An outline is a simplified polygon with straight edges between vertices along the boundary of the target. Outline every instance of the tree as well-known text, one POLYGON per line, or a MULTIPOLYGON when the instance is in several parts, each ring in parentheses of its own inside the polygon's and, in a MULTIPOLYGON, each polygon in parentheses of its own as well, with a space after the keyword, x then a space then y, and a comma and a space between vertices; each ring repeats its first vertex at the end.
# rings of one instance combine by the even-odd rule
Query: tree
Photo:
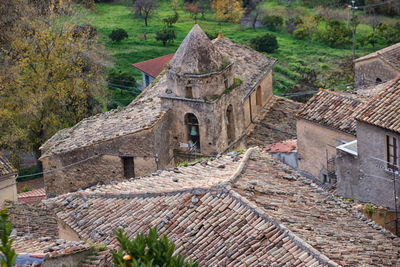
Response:
POLYGON ((379 34, 387 44, 387 45, 391 45, 400 42, 400 22, 398 22, 394 25, 392 25, 384 23, 380 24, 377 28, 379 34))
POLYGON ((289 34, 293 35, 294 32, 298 27, 300 25, 303 23, 302 19, 300 17, 296 16, 297 17, 292 17, 287 20, 286 23, 286 29, 289 34))
POLYGON ((210 0, 198 0, 198 5, 199 13, 201 14, 201 18, 204 20, 205 19, 205 15, 210 9, 210 4, 211 6, 210 0))
POLYGON ((5 207, 4 209, 0 210, 0 238, 1 242, 0 249, 0 266, 3 267, 12 267, 17 257, 17 255, 14 249, 12 249, 12 244, 14 240, 14 239, 10 237, 12 230, 12 225, 10 221, 8 220, 9 216, 5 207))
POLYGON ((247 1, 246 9, 246 13, 248 16, 253 18, 252 23, 252 28, 255 29, 256 23, 258 18, 263 12, 264 11, 261 6, 262 1, 260 0, 251 0, 247 1))
POLYGON ((156 40, 161 41, 162 41, 164 47, 169 42, 173 42, 176 37, 174 30, 165 28, 161 30, 156 33, 156 40))
POLYGON ((319 32, 318 37, 320 41, 332 47, 336 47, 340 46, 342 47, 347 44, 351 43, 351 30, 346 27, 344 23, 344 22, 337 20, 328 20, 325 27, 325 31, 323 31, 319 32))
POLYGON ((278 42, 275 35, 268 33, 267 34, 253 38, 250 41, 252 47, 256 50, 260 52, 266 52, 270 53, 274 51, 279 48, 278 42))
POLYGON ((134 2, 134 7, 136 11, 136 13, 140 15, 144 18, 145 25, 147 28, 148 24, 148 20, 150 16, 155 10, 157 7, 157 1, 155 0, 133 0, 134 2))
POLYGON ((128 39, 128 35, 126 31, 125 30, 120 28, 112 31, 109 36, 110 39, 118 43, 124 39, 128 39))
POLYGON ((297 29, 294 31, 294 35, 298 37, 306 35, 310 40, 310 47, 312 47, 313 46, 314 36, 316 32, 318 29, 319 25, 322 21, 322 18, 319 16, 312 15, 306 17, 302 20, 301 24, 299 24, 297 29))
POLYGON ((270 15, 272 16, 267 16, 262 20, 262 24, 268 27, 269 30, 273 31, 277 31, 279 27, 283 24, 283 19, 281 16, 275 15, 270 15))
POLYGON ((241 18, 244 13, 244 9, 242 8, 242 4, 241 0, 213 0, 212 4, 212 8, 214 11, 218 19, 225 21, 232 22, 236 23, 240 21, 241 18))
POLYGON ((174 15, 169 16, 163 19, 162 20, 166 27, 170 27, 178 21, 179 17, 178 11, 177 13, 175 10, 174 15))
POLYGON ((122 230, 115 231, 120 249, 117 251, 112 251, 113 259, 115 266, 130 267, 130 266, 145 267, 157 266, 158 267, 198 267, 198 264, 193 262, 191 259, 185 263, 185 256, 179 254, 177 255, 173 255, 175 248, 175 244, 169 241, 165 235, 159 239, 156 228, 149 229, 149 235, 137 234, 135 240, 129 240, 127 234, 122 230))
MULTIPOLYGON (((83 33, 79 36, 74 35, 74 29, 75 25, 72 20, 61 21, 55 14, 38 18, 23 17, 20 24, 14 25, 12 38, 9 42, 8 49, 3 49, 0 54, 0 147, 6 148, 12 152, 12 159, 17 159, 20 151, 35 152, 36 156, 40 156, 39 147, 49 138, 59 130, 73 125, 84 118, 100 111, 104 97, 104 54, 95 37, 89 37, 89 33, 83 33)), ((18 165, 17 161, 13 160, 14 164, 18 165)))

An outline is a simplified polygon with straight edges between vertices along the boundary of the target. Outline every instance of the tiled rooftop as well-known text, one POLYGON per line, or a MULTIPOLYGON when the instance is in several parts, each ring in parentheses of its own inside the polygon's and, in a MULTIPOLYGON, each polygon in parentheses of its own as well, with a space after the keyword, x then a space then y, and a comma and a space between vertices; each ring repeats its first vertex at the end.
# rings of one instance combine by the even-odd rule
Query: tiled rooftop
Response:
POLYGON ((269 153, 284 153, 297 152, 297 140, 286 140, 284 141, 272 144, 267 145, 262 149, 265 151, 269 153))
POLYGON ((360 96, 338 92, 323 90, 321 90, 311 98, 302 108, 297 115, 297 117, 303 119, 345 132, 354 135, 356 134, 356 122, 354 118, 363 104, 364 99, 360 96))
POLYGON ((384 88, 377 94, 373 97, 365 104, 360 112, 357 116, 356 119, 367 123, 399 133, 400 133, 400 108, 399 110, 400 102, 400 76, 399 76, 393 80, 384 88))
MULTIPOLYGON (((163 115, 166 111, 161 110, 160 98, 159 97, 167 88, 167 78, 162 72, 159 77, 150 85, 144 90, 142 94, 126 107, 119 110, 113 110, 87 118, 83 120, 71 128, 61 130, 52 137, 41 147, 42 157, 46 157, 52 155, 103 142, 121 136, 138 132, 152 127, 163 115)), ((234 90, 240 90, 240 96, 245 97, 260 81, 264 75, 270 72, 276 60, 266 57, 260 53, 249 49, 226 38, 213 41, 216 47, 234 63, 234 76, 240 78, 243 82, 241 86, 234 90)))
POLYGON ((296 120, 295 115, 304 104, 285 98, 276 96, 272 96, 268 103, 262 109, 258 118, 255 118, 254 124, 254 128, 247 134, 247 146, 263 146, 290 139, 296 138, 296 120))
POLYGON ((400 43, 398 43, 369 54, 363 57, 361 57, 355 60, 355 62, 363 61, 364 60, 375 57, 379 57, 391 65, 396 69, 400 70, 400 43))
POLYGON ((217 159, 194 163, 189 166, 156 173, 151 176, 116 184, 100 186, 46 200, 45 204, 56 213, 57 217, 69 226, 86 242, 104 242, 110 245, 117 244, 112 230, 122 227, 132 235, 147 231, 149 226, 157 226, 161 235, 165 234, 176 243, 177 251, 185 254, 205 266, 287 266, 392 266, 400 266, 400 242, 398 238, 358 213, 352 203, 343 201, 332 193, 324 191, 289 167, 275 160, 259 149, 252 148, 243 155, 235 152, 217 159))
POLYGON ((300 175, 289 167, 273 159, 266 154, 256 150, 250 157, 245 171, 233 186, 235 191, 254 203, 262 210, 263 215, 286 227, 299 237, 332 260, 343 266, 400 266, 400 239, 355 211, 355 205, 349 202, 344 202, 332 193, 324 191, 309 180, 300 175))
POLYGON ((23 202, 25 203, 32 202, 36 202, 41 201, 41 200, 46 198, 46 192, 45 188, 39 188, 41 189, 36 189, 31 191, 20 193, 17 196, 19 202, 23 202))
POLYGON ((16 173, 17 171, 5 157, 0 153, 0 179, 3 176, 9 175, 13 173, 16 173))
POLYGON ((168 55, 167 55, 140 62, 133 64, 133 67, 149 75, 154 78, 155 78, 162 72, 174 55, 175 54, 170 54, 168 55))

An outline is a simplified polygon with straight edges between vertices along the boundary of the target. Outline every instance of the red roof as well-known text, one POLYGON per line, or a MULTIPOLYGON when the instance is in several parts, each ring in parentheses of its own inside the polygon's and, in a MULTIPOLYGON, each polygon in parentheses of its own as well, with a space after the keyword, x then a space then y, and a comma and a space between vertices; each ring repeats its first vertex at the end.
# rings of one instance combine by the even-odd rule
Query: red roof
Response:
POLYGON ((297 152, 297 140, 288 140, 280 142, 268 145, 266 145, 263 150, 269 153, 284 153, 297 152))
POLYGON ((137 63, 133 64, 133 67, 139 70, 140 71, 145 73, 149 75, 154 78, 156 78, 162 71, 166 66, 171 59, 173 58, 174 54, 170 54, 168 55, 167 55, 152 59, 137 63))
POLYGON ((42 188, 22 193, 17 194, 18 202, 30 203, 31 202, 38 202, 46 198, 46 192, 45 188, 42 188))

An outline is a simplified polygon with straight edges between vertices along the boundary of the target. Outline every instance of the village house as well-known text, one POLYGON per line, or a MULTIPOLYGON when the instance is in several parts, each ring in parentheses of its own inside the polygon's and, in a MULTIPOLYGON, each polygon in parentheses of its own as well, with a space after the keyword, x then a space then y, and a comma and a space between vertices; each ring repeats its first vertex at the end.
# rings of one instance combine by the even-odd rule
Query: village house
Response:
POLYGON ((298 113, 297 116, 298 159, 298 165, 303 174, 316 179, 322 183, 332 183, 336 181, 335 169, 336 147, 340 145, 356 139, 356 122, 354 117, 365 101, 365 98, 359 95, 341 92, 337 92, 325 90, 321 90, 309 100, 298 113))
POLYGON ((142 83, 144 88, 146 88, 152 82, 156 79, 165 68, 170 60, 173 58, 174 54, 171 54, 167 55, 152 59, 137 63, 136 63, 132 65, 135 69, 139 70, 142 74, 142 83))
POLYGON ((377 84, 391 80, 400 75, 400 43, 398 43, 367 55, 354 60, 355 78, 355 86, 358 87, 367 86, 373 84, 377 84))
POLYGON ((333 194, 322 190, 315 184, 286 165, 279 162, 258 148, 251 148, 244 153, 236 152, 183 167, 168 169, 153 176, 131 179, 123 182, 94 186, 85 190, 58 196, 36 204, 14 204, 9 210, 17 235, 13 246, 18 253, 19 262, 35 260, 45 266, 59 266, 63 264, 89 266, 105 266, 112 261, 110 250, 118 244, 113 229, 124 229, 131 236, 148 231, 148 227, 157 227, 159 234, 165 235, 176 244, 176 252, 184 254, 196 261, 201 266, 352 266, 398 266, 400 262, 400 239, 355 211, 353 203, 344 202, 333 194), (105 244, 102 250, 90 253, 88 244, 105 244), (29 216, 30 220, 26 220, 24 216, 29 216))
POLYGON ((0 206, 1 208, 5 200, 6 201, 17 201, 17 194, 16 179, 18 175, 18 172, 2 154, 0 154, 0 206))
POLYGON ((81 121, 72 128, 61 130, 46 142, 41 148, 42 155, 40 159, 43 164, 46 192, 49 197, 88 186, 145 175, 170 166, 175 166, 177 162, 207 156, 212 156, 243 145, 247 130, 258 116, 262 109, 273 97, 272 86, 272 68, 277 60, 235 43, 221 35, 212 42, 196 24, 183 41, 165 70, 127 107, 96 115, 81 121))
MULTIPOLYGON (((400 182, 395 180, 399 179, 399 153, 400 131, 400 75, 390 82, 377 94, 368 101, 362 108, 356 117, 357 123, 357 140, 338 147, 337 165, 338 183, 338 194, 348 198, 355 198, 359 200, 385 206, 394 209, 396 201, 394 193, 397 192, 397 197, 400 197, 400 182)), ((397 208, 400 208, 399 203, 397 200, 397 208)))

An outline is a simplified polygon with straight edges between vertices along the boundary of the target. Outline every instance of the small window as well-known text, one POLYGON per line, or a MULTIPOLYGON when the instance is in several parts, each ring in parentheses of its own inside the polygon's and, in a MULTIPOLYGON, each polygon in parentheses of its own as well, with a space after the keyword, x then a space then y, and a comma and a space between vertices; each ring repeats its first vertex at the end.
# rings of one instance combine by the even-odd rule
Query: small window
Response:
POLYGON ((376 78, 376 84, 378 84, 382 83, 382 80, 380 78, 376 78))
POLYGON ((326 183, 330 184, 332 182, 331 177, 330 178, 327 174, 323 174, 323 183, 325 183, 326 185, 326 183))
POLYGON ((146 73, 145 75, 145 87, 147 87, 150 83, 150 78, 146 73))
POLYGON ((186 91, 185 96, 187 98, 193 98, 192 91, 192 87, 188 87, 190 86, 186 87, 186 91))
POLYGON ((396 171, 398 170, 398 143, 396 138, 392 136, 387 135, 386 138, 386 142, 387 162, 387 167, 389 170, 396 171))
POLYGON ((124 174, 124 178, 128 179, 131 178, 135 177, 134 168, 134 158, 132 157, 122 157, 123 162, 124 174))

